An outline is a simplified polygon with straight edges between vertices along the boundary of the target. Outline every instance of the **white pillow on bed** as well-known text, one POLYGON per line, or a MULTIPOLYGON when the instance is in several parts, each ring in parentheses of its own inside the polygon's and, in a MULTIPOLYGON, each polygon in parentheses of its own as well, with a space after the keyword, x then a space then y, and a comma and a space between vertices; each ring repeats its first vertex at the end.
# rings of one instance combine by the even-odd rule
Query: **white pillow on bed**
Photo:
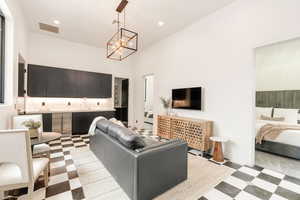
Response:
POLYGON ((274 113, 273 117, 283 117, 286 119, 283 121, 289 123, 294 124, 298 124, 298 111, 300 110, 296 109, 288 109, 278 108, 274 108, 274 113))
POLYGON ((259 119, 260 119, 262 115, 266 116, 267 117, 272 117, 272 109, 274 108, 270 107, 256 107, 256 118, 259 119))

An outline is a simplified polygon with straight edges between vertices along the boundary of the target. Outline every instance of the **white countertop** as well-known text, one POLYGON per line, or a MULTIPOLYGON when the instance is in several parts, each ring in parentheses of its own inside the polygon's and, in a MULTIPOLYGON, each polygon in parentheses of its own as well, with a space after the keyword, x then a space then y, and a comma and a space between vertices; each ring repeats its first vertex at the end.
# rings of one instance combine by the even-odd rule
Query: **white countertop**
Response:
POLYGON ((115 109, 111 108, 97 108, 93 109, 49 109, 33 110, 26 110, 26 114, 31 114, 48 113, 66 113, 83 112, 93 112, 110 111, 115 111, 115 109))

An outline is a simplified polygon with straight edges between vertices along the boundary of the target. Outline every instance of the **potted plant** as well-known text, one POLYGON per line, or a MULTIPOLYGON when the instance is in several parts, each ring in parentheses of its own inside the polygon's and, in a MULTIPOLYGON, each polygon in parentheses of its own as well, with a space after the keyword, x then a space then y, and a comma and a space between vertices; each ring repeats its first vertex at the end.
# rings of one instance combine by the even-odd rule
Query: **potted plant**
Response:
POLYGON ((171 101, 170 99, 162 97, 160 97, 160 99, 164 108, 165 108, 165 112, 167 116, 169 113, 169 112, 171 101))
POLYGON ((31 138, 39 137, 38 136, 38 130, 41 126, 41 122, 37 121, 36 122, 33 120, 30 120, 23 122, 23 125, 29 129, 29 133, 31 138))

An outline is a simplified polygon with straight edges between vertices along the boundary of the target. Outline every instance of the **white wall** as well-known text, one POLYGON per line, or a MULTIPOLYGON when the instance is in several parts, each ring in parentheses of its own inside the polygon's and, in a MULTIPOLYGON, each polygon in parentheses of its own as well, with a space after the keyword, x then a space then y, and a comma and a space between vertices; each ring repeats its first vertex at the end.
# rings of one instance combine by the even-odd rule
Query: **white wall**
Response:
POLYGON ((127 76, 124 78, 130 77, 131 73, 131 65, 130 58, 121 62, 110 60, 106 58, 106 50, 78 43, 72 42, 54 37, 42 34, 34 33, 30 33, 29 38, 29 44, 28 48, 29 54, 29 64, 39 64, 49 66, 61 67, 65 68, 96 72, 110 73, 116 76, 122 77, 127 76))
POLYGON ((300 38, 270 45, 259 48, 256 49, 255 53, 256 57, 257 75, 257 91, 262 91, 285 90, 300 90, 300 81, 299 77, 300 71, 300 38))
POLYGON ((214 120, 214 134, 228 137, 232 140, 226 145, 225 156, 238 163, 250 165, 254 163, 254 123, 255 83, 254 48, 264 44, 300 36, 300 28, 299 24, 300 10, 300 0, 287 0, 283 1, 275 0, 238 0, 230 5, 212 14, 181 31, 157 43, 135 56, 136 61, 135 68, 135 81, 134 118, 142 124, 143 114, 143 75, 151 73, 155 75, 154 98, 154 113, 162 113, 162 107, 159 101, 159 96, 170 97, 172 88, 199 86, 204 87, 204 112, 194 111, 176 111, 179 115, 184 116, 214 120))
POLYGON ((24 16, 17 0, 6 0, 0 2, 1 8, 2 10, 4 7, 8 10, 3 10, 4 14, 11 15, 7 17, 6 30, 8 30, 6 37, 6 47, 5 74, 5 104, 0 106, 0 129, 6 129, 10 127, 10 122, 11 116, 15 114, 14 104, 16 101, 17 92, 18 76, 18 55, 21 54, 27 61, 27 42, 28 32, 24 16))
MULTIPOLYGON (((48 66, 65 68, 86 71, 106 73, 113 74, 113 76, 129 79, 129 107, 132 107, 133 92, 132 81, 132 62, 129 57, 125 60, 120 62, 118 61, 108 60, 106 57, 106 50, 78 43, 72 42, 54 37, 41 34, 34 33, 30 33, 29 37, 28 54, 30 64, 36 64, 48 66)), ((129 124, 133 118, 132 111, 129 111, 129 124)))

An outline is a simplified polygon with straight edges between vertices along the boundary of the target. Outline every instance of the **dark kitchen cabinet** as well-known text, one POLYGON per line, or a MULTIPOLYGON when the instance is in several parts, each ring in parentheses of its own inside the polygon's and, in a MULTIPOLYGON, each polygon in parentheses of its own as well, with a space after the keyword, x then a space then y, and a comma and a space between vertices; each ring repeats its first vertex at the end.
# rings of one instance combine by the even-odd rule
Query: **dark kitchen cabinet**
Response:
POLYGON ((82 74, 78 71, 72 70, 65 70, 65 83, 63 87, 64 87, 64 93, 63 97, 76 98, 82 98, 80 91, 81 89, 80 85, 81 87, 80 74, 82 74))
POLYGON ((18 97, 24 97, 25 90, 24 86, 25 74, 25 64, 23 63, 19 63, 18 66, 18 97))
POLYGON ((96 73, 65 69, 59 68, 49 67, 34 65, 28 65, 28 95, 34 97, 51 97, 74 98, 112 98, 112 75, 108 74, 96 73))
POLYGON ((42 113, 43 121, 43 131, 46 132, 52 132, 52 114, 50 113, 44 113, 43 115, 42 113))
POLYGON ((124 107, 128 107, 129 90, 129 81, 128 79, 124 79, 123 81, 122 79, 122 100, 121 105, 124 107))
POLYGON ((105 111, 101 112, 81 112, 73 113, 72 116, 72 134, 74 135, 87 134, 91 124, 94 119, 95 118, 99 116, 103 116, 109 119, 115 116, 115 113, 112 111, 105 111))
POLYGON ((107 98, 112 96, 112 76, 107 74, 94 73, 90 72, 83 72, 81 73, 80 74, 80 81, 81 85, 79 87, 81 91, 80 95, 83 97, 90 98, 107 98))
POLYGON ((66 78, 67 71, 62 69, 54 68, 53 69, 48 68, 44 71, 47 72, 46 86, 46 96, 49 97, 61 97, 65 96, 66 92, 66 90, 67 82, 65 76, 66 78))
POLYGON ((81 96, 88 98, 93 98, 97 96, 98 95, 96 94, 101 95, 102 92, 100 91, 104 88, 103 87, 99 87, 98 75, 96 73, 88 72, 84 72, 80 74, 80 81, 81 85, 79 86, 82 91, 81 92, 81 96))
POLYGON ((28 68, 28 73, 27 92, 28 96, 33 97, 46 97, 47 87, 47 82, 48 70, 39 66, 31 65, 29 65, 28 68))
POLYGON ((128 122, 128 108, 126 107, 121 107, 119 108, 115 108, 116 112, 115 113, 115 117, 116 119, 121 121, 124 122, 128 122))
POLYGON ((108 74, 101 74, 103 75, 99 75, 97 76, 102 76, 100 77, 102 78, 98 77, 98 82, 99 80, 98 84, 102 86, 102 88, 101 92, 99 91, 101 98, 113 97, 112 96, 112 76, 108 74))

